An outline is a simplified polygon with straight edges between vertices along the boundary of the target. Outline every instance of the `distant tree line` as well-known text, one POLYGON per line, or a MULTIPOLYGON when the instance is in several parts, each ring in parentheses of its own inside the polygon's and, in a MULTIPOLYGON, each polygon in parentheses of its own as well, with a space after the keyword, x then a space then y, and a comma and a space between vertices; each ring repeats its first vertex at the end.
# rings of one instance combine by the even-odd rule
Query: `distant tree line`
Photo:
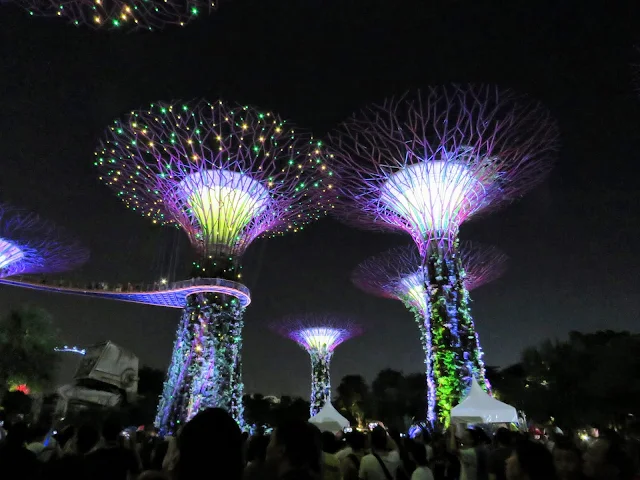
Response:
MULTIPOLYGON (((564 427, 573 428, 587 425, 621 426, 640 416, 640 354, 640 335, 624 331, 605 330, 592 333, 571 332, 566 340, 547 340, 538 346, 525 349, 518 363, 501 369, 487 367, 487 374, 496 397, 524 412, 530 420, 542 423, 552 422, 564 427)), ((25 307, 10 311, 0 318, 0 398, 6 410, 28 410, 28 403, 21 392, 7 392, 18 384, 26 384, 34 391, 42 391, 51 386, 59 358, 53 349, 60 344, 60 338, 50 315, 42 309, 25 307)), ((392 369, 381 370, 370 385, 358 374, 344 376, 336 388, 333 403, 340 412, 354 424, 362 424, 375 419, 404 430, 414 421, 424 421, 425 403, 425 376, 422 372, 406 374, 392 369)), ((258 425, 273 425, 286 416, 308 418, 310 404, 305 399, 282 396, 277 403, 259 394, 244 397, 246 422, 258 425)), ((139 401, 128 407, 127 415, 135 425, 153 422, 158 397, 162 392, 164 371, 142 366, 139 371, 139 401)))

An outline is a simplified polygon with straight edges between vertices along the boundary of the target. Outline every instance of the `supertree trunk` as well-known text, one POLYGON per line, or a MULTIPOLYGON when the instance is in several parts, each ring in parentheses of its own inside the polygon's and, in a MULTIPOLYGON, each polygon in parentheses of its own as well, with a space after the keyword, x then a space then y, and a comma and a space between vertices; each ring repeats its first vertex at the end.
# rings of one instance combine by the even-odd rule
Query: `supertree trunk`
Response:
POLYGON ((491 388, 490 384, 486 377, 486 371, 483 359, 483 351, 480 345, 479 336, 475 328, 475 325, 470 311, 468 290, 464 289, 459 306, 461 339, 462 349, 464 353, 466 362, 468 363, 472 375, 483 389, 490 392, 491 388))
POLYGON ((164 434, 174 433, 180 425, 195 415, 198 411, 210 407, 220 407, 229 411, 240 425, 245 424, 242 415, 242 401, 243 389, 240 367, 241 363, 240 354, 243 310, 235 298, 212 293, 203 293, 189 296, 185 307, 163 393, 158 409, 156 424, 164 434))
POLYGON ((438 246, 430 248, 426 255, 424 267, 427 298, 427 311, 431 324, 433 355, 433 369, 436 386, 437 418, 440 424, 446 427, 449 423, 451 410, 463 394, 467 381, 469 364, 465 363, 460 334, 460 320, 459 305, 466 291, 463 284, 463 271, 458 258, 449 249, 438 246))
POLYGON ((245 430, 247 426, 244 422, 244 405, 243 401, 244 393, 244 388, 242 366, 242 333, 244 322, 243 320, 236 324, 235 330, 233 334, 235 341, 233 345, 234 353, 234 363, 231 384, 232 390, 231 403, 229 411, 239 425, 241 429, 245 430))
POLYGON ((404 305, 414 313, 414 317, 419 329, 420 333, 421 344, 423 348, 426 373, 426 413, 425 417, 427 422, 431 427, 435 427, 436 419, 436 382, 434 376, 434 360, 432 338, 431 324, 429 316, 406 300, 404 305))
POLYGON ((333 352, 325 351, 310 351, 311 361, 312 377, 310 411, 310 416, 316 415, 322 408, 326 402, 331 401, 330 367, 330 363, 333 352))
POLYGON ((175 435, 186 416, 188 401, 187 393, 193 380, 190 375, 194 352, 192 348, 194 332, 190 327, 190 312, 185 308, 177 331, 170 364, 158 406, 155 425, 159 430, 161 435, 175 435))

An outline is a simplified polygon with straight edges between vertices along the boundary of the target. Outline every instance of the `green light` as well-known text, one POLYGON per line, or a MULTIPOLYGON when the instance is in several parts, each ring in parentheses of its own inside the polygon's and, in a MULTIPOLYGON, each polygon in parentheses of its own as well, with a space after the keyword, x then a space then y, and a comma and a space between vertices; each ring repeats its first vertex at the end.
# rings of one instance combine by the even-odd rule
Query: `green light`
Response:
POLYGON ((190 207, 202 230, 203 235, 211 244, 233 246, 242 235, 243 229, 269 206, 270 197, 267 189, 256 181, 247 176, 234 172, 223 170, 205 170, 188 176, 180 184, 187 202, 190 207))

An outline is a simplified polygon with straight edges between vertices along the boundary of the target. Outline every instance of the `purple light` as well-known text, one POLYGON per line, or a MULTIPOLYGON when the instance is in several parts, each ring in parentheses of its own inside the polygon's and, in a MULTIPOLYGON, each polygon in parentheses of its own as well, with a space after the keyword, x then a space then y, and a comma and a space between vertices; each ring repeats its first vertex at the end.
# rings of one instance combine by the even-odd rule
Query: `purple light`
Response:
POLYGON ((188 175, 177 184, 179 192, 177 198, 181 199, 182 209, 190 210, 194 217, 192 222, 197 224, 202 232, 202 237, 209 240, 213 245, 221 245, 225 247, 233 244, 250 222, 262 215, 270 207, 271 199, 267 188, 247 175, 226 170, 203 170, 188 175))
POLYGON ((327 351, 331 352, 340 344, 352 336, 352 334, 349 330, 324 327, 317 327, 313 328, 306 328, 290 332, 290 338, 307 350, 327 351))
POLYGON ((0 239, 0 270, 1 270, 12 264, 20 260, 25 256, 21 249, 10 242, 1 238, 0 239))
POLYGON ((62 230, 37 216, 6 205, 0 205, 0 278, 4 278, 19 274, 53 273, 72 269, 79 266, 88 260, 89 253, 62 230))
POLYGON ((201 101, 190 104, 153 104, 148 110, 131 112, 127 118, 114 122, 101 145, 95 164, 102 173, 101 179, 115 191, 128 207, 161 224, 177 224, 181 226, 198 252, 205 257, 240 256, 255 238, 298 231, 308 223, 324 215, 331 206, 332 198, 324 185, 324 177, 330 174, 324 166, 323 146, 309 135, 273 114, 238 105, 201 101))
POLYGON ((445 248, 455 240, 460 225, 471 217, 518 196, 538 183, 550 170, 557 147, 558 132, 547 110, 539 104, 524 97, 488 86, 454 87, 435 88, 389 100, 380 105, 374 105, 348 119, 332 137, 333 156, 332 163, 336 188, 341 193, 336 212, 349 222, 366 228, 400 230, 410 233, 423 256, 433 242, 445 248))
POLYGON ((235 282, 240 279, 241 256, 256 238, 299 231, 310 222, 324 216, 331 205, 330 186, 324 186, 324 177, 330 175, 324 164, 324 152, 320 142, 271 113, 258 111, 246 106, 201 101, 191 103, 153 104, 147 110, 131 112, 126 118, 114 122, 101 143, 95 163, 102 175, 100 179, 113 189, 128 207, 157 223, 180 225, 198 254, 191 273, 194 278, 233 280, 233 285, 186 297, 184 317, 187 322, 178 336, 197 338, 197 342, 187 342, 183 352, 180 339, 176 342, 156 421, 162 431, 172 431, 191 414, 206 406, 219 406, 228 409, 239 424, 243 426, 242 411, 243 385, 241 379, 242 313, 249 302, 248 289, 235 282), (211 319, 211 325, 200 334, 196 319, 205 312, 211 319))
POLYGON ((60 287, 53 285, 31 282, 19 281, 12 279, 0 279, 0 284, 42 291, 91 297, 172 308, 184 308, 188 296, 200 293, 210 293, 228 295, 238 299, 242 307, 248 306, 251 301, 249 289, 241 283, 220 279, 196 279, 173 283, 165 289, 135 292, 122 292, 106 290, 94 290, 60 287))
MULTIPOLYGON (((413 306, 419 308, 421 312, 426 312, 426 301, 425 278, 421 263, 420 253, 414 245, 393 248, 388 251, 370 258, 361 263, 354 271, 352 275, 352 280, 357 287, 368 293, 379 296, 401 300, 407 299, 413 306)), ((505 271, 509 257, 497 248, 473 242, 466 241, 461 243, 458 253, 460 257, 464 275, 463 283, 467 290, 471 291, 500 277, 505 271)))
POLYGON ((473 212, 473 205, 481 201, 484 189, 465 162, 448 162, 444 160, 436 160, 429 162, 412 164, 389 176, 380 189, 380 201, 385 207, 416 228, 422 238, 428 237, 430 232, 441 234, 458 229, 460 224, 473 212))
POLYGON ((335 348, 343 342, 352 337, 358 335, 362 332, 361 327, 334 315, 307 314, 289 318, 271 325, 272 329, 283 336, 292 339, 308 352, 311 360, 311 382, 310 415, 315 416, 331 397, 330 365, 335 348))

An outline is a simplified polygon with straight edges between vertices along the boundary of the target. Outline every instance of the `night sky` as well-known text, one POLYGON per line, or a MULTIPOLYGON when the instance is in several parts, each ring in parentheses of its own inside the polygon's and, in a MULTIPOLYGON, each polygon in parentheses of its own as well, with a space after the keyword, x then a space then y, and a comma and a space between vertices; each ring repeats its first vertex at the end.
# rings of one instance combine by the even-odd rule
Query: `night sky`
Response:
MULTIPOLYGON (((114 282, 151 282, 163 277, 186 278, 191 252, 186 237, 177 229, 156 227, 129 210, 98 180, 92 157, 100 135, 112 120, 153 101, 203 97, 211 101, 220 97, 274 111, 321 136, 357 108, 411 88, 451 82, 494 83, 528 93, 546 104, 560 123, 562 147, 557 166, 548 180, 513 205, 463 226, 461 238, 500 246, 511 258, 509 271, 503 278, 472 292, 473 313, 489 365, 505 366, 517 360, 522 349, 550 337, 563 337, 571 330, 638 329, 640 301, 638 290, 640 207, 637 179, 640 150, 640 99, 634 89, 634 63, 639 64, 640 12, 616 10, 618 2, 551 2, 487 2, 406 0, 398 1, 293 0, 226 1, 216 13, 187 26, 154 33, 95 32, 54 19, 34 18, 9 3, 0 7, 0 200, 35 211, 74 232, 93 251, 90 263, 66 278, 114 282), (525 3, 526 9, 507 4, 525 3)), ((370 380, 384 367, 411 372, 423 369, 419 336, 411 315, 400 303, 363 294, 349 283, 350 270, 370 255, 410 241, 408 236, 357 231, 327 218, 298 235, 255 242, 244 257, 244 276, 254 299, 245 316, 244 373, 248 393, 309 395, 309 356, 290 340, 278 338, 266 328, 269 321, 297 312, 334 311, 353 316, 367 328, 367 333, 338 347, 333 364, 334 388, 345 374, 360 373, 370 380)), ((142 362, 163 369, 168 365, 180 311, 28 291, 0 286, 0 313, 27 302, 51 311, 66 343, 85 345, 108 339, 136 352, 142 362)), ((66 357, 61 379, 69 377, 74 360, 66 357)))

